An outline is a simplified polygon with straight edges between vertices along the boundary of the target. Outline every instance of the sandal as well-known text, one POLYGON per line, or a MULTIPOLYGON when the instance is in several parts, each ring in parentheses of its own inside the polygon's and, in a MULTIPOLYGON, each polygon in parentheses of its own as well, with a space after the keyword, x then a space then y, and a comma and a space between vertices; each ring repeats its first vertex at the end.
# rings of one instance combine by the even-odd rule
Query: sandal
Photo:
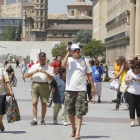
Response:
POLYGON ((5 129, 2 123, 0 126, 0 130, 3 132, 5 129))
POLYGON ((114 108, 110 110, 118 111, 120 109, 118 108, 114 108))
POLYGON ((72 130, 71 137, 75 137, 76 133, 76 131, 77 130, 73 131, 72 130))
POLYGON ((79 134, 76 134, 75 137, 76 140, 79 139, 81 139, 79 134))

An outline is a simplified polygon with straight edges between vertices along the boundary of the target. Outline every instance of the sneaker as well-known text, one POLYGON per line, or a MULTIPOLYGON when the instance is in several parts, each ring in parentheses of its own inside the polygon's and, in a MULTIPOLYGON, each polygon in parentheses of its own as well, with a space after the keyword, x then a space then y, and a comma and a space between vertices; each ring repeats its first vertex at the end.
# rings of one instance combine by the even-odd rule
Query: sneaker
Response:
POLYGON ((30 124, 32 125, 30 126, 34 126, 37 125, 37 121, 33 120, 30 124))
POLYGON ((101 101, 102 100, 98 99, 98 103, 101 103, 101 101))
POLYGON ((118 101, 115 99, 111 101, 114 103, 116 103, 118 101))
POLYGON ((65 126, 68 126, 67 122, 63 122, 64 127, 65 126))
POLYGON ((46 125, 45 121, 41 121, 41 125, 46 125))
POLYGON ((53 123, 56 124, 57 124, 57 120, 54 120, 53 123))

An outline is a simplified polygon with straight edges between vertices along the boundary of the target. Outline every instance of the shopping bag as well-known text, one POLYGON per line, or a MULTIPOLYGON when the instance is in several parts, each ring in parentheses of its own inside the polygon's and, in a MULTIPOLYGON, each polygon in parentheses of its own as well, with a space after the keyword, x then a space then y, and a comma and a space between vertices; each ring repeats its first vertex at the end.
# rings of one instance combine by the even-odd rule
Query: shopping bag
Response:
POLYGON ((115 90, 119 89, 119 79, 114 79, 110 84, 110 89, 115 90))
POLYGON ((124 94, 127 90, 128 86, 129 85, 125 82, 122 82, 121 86, 120 87, 120 92, 124 94))
POLYGON ((20 118, 20 114, 17 102, 15 98, 16 97, 10 97, 9 101, 6 101, 6 108, 7 122, 10 123, 21 120, 20 118))

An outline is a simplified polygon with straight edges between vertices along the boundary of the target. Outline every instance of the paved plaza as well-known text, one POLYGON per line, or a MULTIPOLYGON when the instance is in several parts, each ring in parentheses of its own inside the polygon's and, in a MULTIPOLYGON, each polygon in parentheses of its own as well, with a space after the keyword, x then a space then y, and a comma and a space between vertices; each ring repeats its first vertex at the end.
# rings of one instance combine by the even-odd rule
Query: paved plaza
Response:
MULTIPOLYGON (((26 80, 26 83, 23 83, 21 76, 20 69, 16 69, 14 64, 13 67, 15 71, 15 74, 18 80, 17 87, 13 88, 15 95, 16 99, 17 99, 21 115, 21 121, 8 124, 6 119, 6 115, 5 114, 4 121, 5 129, 6 129, 2 134, 0 131, 0 140, 71 140, 75 139, 70 137, 71 131, 71 129, 70 122, 68 126, 63 126, 61 120, 61 114, 59 114, 59 121, 58 125, 54 125, 52 119, 53 109, 53 105, 49 108, 47 108, 47 112, 45 120, 46 120, 47 125, 45 126, 40 125, 40 121, 41 111, 40 103, 39 101, 38 110, 38 125, 36 126, 30 126, 30 123, 33 118, 32 117, 32 102, 30 92, 31 84, 29 79, 26 80)), ((102 97, 102 103, 100 104, 97 103, 97 96, 96 99, 96 103, 94 104, 89 103, 89 113, 84 117, 83 122, 81 133, 81 139, 86 140, 139 140, 140 138, 140 126, 137 125, 133 128, 129 126, 130 122, 129 117, 129 112, 122 109, 126 106, 123 102, 121 105, 119 111, 114 111, 110 110, 116 106, 110 101, 115 98, 114 97, 114 93, 113 91, 109 89, 109 83, 105 82, 104 84, 103 82, 102 97)), ((111 72, 112 74, 112 68, 110 68, 110 76, 112 77, 111 72)))

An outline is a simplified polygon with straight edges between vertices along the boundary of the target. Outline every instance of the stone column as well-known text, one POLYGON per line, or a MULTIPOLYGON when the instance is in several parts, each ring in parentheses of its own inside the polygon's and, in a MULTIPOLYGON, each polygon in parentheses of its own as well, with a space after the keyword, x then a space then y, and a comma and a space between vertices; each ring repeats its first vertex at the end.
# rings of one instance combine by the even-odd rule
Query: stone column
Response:
POLYGON ((139 57, 140 57, 140 0, 136 0, 136 20, 135 33, 135 55, 139 57))
POLYGON ((130 0, 131 4, 130 2, 130 47, 129 52, 130 50, 129 55, 129 57, 132 58, 133 58, 133 57, 135 54, 135 18, 136 14, 135 5, 135 0, 130 0))

